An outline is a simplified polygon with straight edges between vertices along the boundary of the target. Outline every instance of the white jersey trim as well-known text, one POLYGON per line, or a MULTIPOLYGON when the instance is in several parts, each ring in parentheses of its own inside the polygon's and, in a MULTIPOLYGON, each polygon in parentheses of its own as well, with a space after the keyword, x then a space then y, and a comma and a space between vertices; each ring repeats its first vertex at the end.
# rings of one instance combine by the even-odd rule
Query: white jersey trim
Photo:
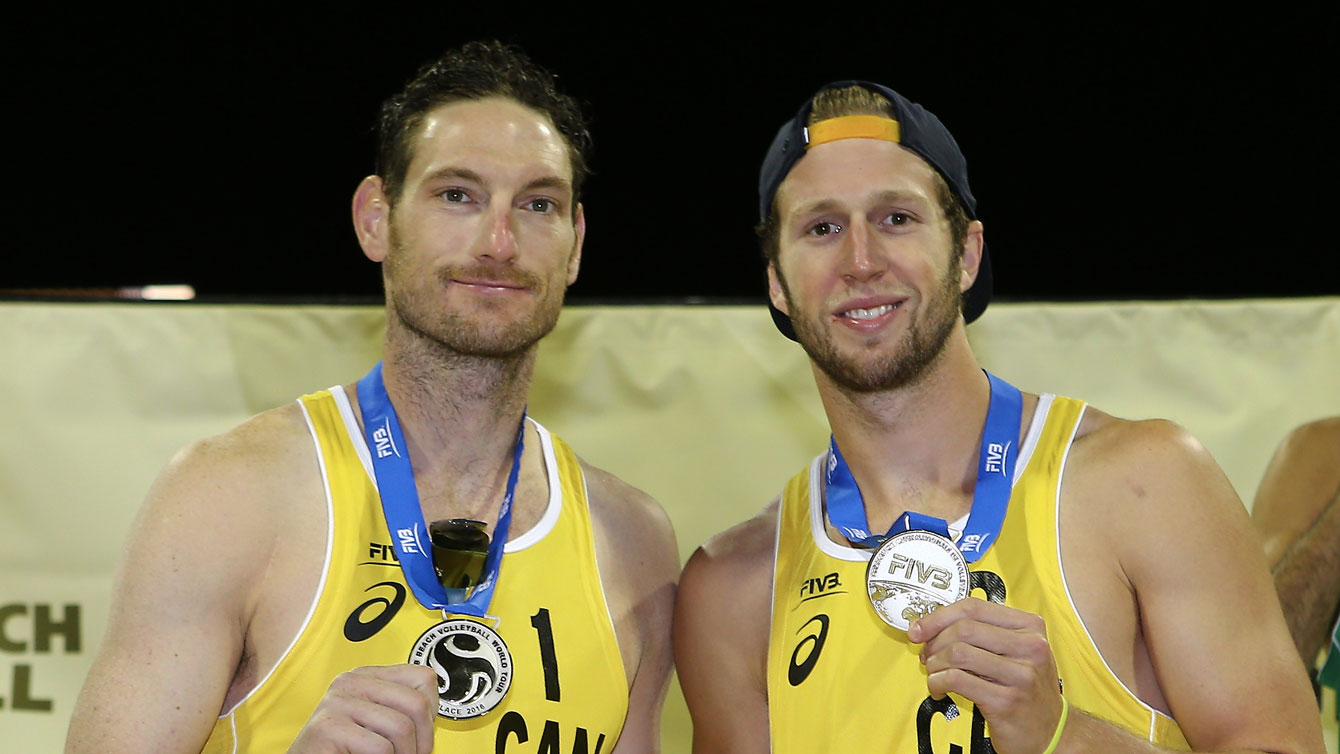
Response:
POLYGON ((357 456, 374 488, 378 489, 375 474, 372 467, 371 455, 356 417, 354 416, 351 403, 342 384, 331 387, 328 391, 334 398, 347 433, 351 440, 357 456))
MULTIPOLYGON (((333 555, 334 523, 333 499, 329 484, 324 456, 316 430, 306 406, 299 400, 299 405, 313 441, 326 501, 327 523, 326 549, 320 579, 305 617, 286 648, 252 689, 231 707, 220 715, 219 719, 230 718, 237 709, 263 688, 282 663, 287 658, 310 625, 326 585, 333 555)), ((229 719, 233 729, 234 752, 236 750, 237 740, 235 719, 229 719)))
MULTIPOLYGON (((533 419, 527 416, 528 421, 535 429, 539 438, 549 489, 549 497, 545 511, 537 523, 528 531, 518 536, 511 536, 504 547, 504 553, 511 553, 523 550, 541 541, 556 526, 562 506, 562 491, 550 432, 533 419)), ((342 386, 337 385, 328 389, 335 400, 349 436, 367 477, 376 490, 378 484, 372 467, 371 454, 353 411, 347 393, 342 386)))
MULTIPOLYGON (((868 562, 873 554, 872 550, 857 548, 835 542, 828 536, 824 519, 823 492, 824 466, 827 456, 825 451, 812 460, 810 467, 810 514, 812 538, 816 546, 823 552, 833 558, 853 562, 868 562)), ((1041 394, 1039 398, 1017 456, 1010 488, 1018 483, 1027 467, 1037 446, 1046 419, 1055 398, 1055 394, 1041 394)), ((949 524, 955 540, 960 535, 969 516, 965 516, 949 524)), ((987 549, 994 545, 994 540, 987 549)))
POLYGON ((1131 690, 1113 670, 1099 648, 1075 602, 1066 577, 1061 551, 1060 516, 1060 500, 1069 454, 1073 446, 1074 437, 1078 430, 1087 409, 1087 405, 1082 407, 1065 447, 1059 473, 1054 506, 1056 554, 1060 577, 1070 609, 1078 621, 1094 653, 1110 676, 1130 698, 1150 713, 1148 740, 1153 743, 1157 720, 1160 716, 1175 723, 1175 719, 1148 704, 1131 690))
MULTIPOLYGON (((510 538, 504 547, 504 553, 511 553, 520 551, 539 543, 556 526, 562 509, 562 487, 551 435, 546 428, 528 417, 528 421, 533 425, 539 437, 549 490, 549 500, 540 519, 530 530, 519 536, 510 538)), ((585 481, 583 477, 582 486, 585 490, 585 481)))

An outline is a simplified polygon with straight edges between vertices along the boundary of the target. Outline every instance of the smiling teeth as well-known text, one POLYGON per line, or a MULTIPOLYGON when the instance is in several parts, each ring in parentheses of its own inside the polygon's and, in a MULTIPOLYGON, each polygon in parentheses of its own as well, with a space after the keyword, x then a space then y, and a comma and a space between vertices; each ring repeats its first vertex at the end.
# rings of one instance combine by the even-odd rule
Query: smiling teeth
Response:
POLYGON ((876 318, 890 311, 895 308, 891 303, 877 307, 868 309, 854 309, 844 312, 842 316, 860 320, 867 320, 876 318))

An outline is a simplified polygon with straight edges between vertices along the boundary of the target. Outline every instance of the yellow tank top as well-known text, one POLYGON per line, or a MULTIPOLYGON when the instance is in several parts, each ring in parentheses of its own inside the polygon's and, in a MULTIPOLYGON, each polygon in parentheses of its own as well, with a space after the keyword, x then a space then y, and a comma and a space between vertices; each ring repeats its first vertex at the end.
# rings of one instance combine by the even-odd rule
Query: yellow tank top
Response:
MULTIPOLYGON (((989 731, 972 703, 954 694, 940 701, 929 698, 918 646, 877 617, 866 596, 865 571, 871 552, 832 543, 825 531, 822 504, 824 455, 787 483, 780 507, 768 664, 768 698, 772 751, 778 754, 828 752, 878 751, 896 754, 990 754, 989 731)), ((1085 407, 1082 402, 1043 395, 1019 451, 1009 507, 999 537, 970 568, 974 595, 1043 616, 1065 695, 1073 706, 1102 717, 1158 745, 1190 750, 1176 722, 1143 703, 1108 669, 1070 600, 1059 556, 1057 530, 1059 490, 1066 457, 1085 407)))
MULTIPOLYGON (((435 752, 610 754, 618 740, 627 710, 628 686, 611 618, 598 575, 583 474, 571 449, 536 423, 549 482, 550 500, 539 524, 506 544, 497 588, 488 612, 501 618, 496 627, 514 661, 511 686, 501 704, 483 716, 463 721, 436 717, 435 752)), ((203 752, 285 752, 336 675, 359 666, 404 663, 417 640, 444 616, 417 603, 397 562, 376 489, 368 450, 342 387, 301 398, 326 483, 330 527, 324 576, 304 627, 279 663, 245 698, 219 718, 203 752)))

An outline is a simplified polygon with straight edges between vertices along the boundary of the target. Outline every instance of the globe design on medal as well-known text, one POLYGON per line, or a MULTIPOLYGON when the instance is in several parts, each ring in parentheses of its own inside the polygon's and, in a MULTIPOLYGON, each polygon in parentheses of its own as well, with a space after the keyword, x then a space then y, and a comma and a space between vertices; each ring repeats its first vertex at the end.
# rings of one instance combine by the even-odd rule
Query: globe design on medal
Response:
POLYGON ((921 530, 908 530, 886 539, 871 558, 867 570, 868 597, 877 615, 890 626, 906 631, 913 622, 941 607, 967 597, 970 590, 970 578, 966 561, 955 545, 947 538, 933 532, 921 530))
POLYGON ((512 668, 510 653, 502 639, 492 628, 472 620, 456 619, 437 624, 424 633, 416 643, 409 656, 409 662, 432 668, 438 677, 439 715, 453 719, 467 719, 484 715, 500 704, 510 687, 512 668))

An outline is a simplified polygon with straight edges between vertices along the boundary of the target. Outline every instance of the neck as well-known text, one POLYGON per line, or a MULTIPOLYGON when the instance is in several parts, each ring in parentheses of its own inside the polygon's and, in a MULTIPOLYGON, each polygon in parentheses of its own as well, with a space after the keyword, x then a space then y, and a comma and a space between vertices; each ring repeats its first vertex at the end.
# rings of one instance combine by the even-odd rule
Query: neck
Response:
MULTIPOLYGON (((518 354, 504 357, 482 357, 459 354, 407 328, 392 315, 388 320, 383 371, 385 385, 405 437, 421 497, 429 490, 501 487, 505 482, 528 394, 536 353, 534 346, 518 354)), ((431 500, 423 499, 426 514, 431 500)))
POLYGON ((861 491, 872 530, 885 530, 897 514, 910 510, 954 521, 970 511, 981 441, 990 395, 989 382, 974 358, 961 327, 951 337, 940 357, 914 382, 885 391, 860 393, 842 388, 816 368, 816 382, 835 439, 861 491))

